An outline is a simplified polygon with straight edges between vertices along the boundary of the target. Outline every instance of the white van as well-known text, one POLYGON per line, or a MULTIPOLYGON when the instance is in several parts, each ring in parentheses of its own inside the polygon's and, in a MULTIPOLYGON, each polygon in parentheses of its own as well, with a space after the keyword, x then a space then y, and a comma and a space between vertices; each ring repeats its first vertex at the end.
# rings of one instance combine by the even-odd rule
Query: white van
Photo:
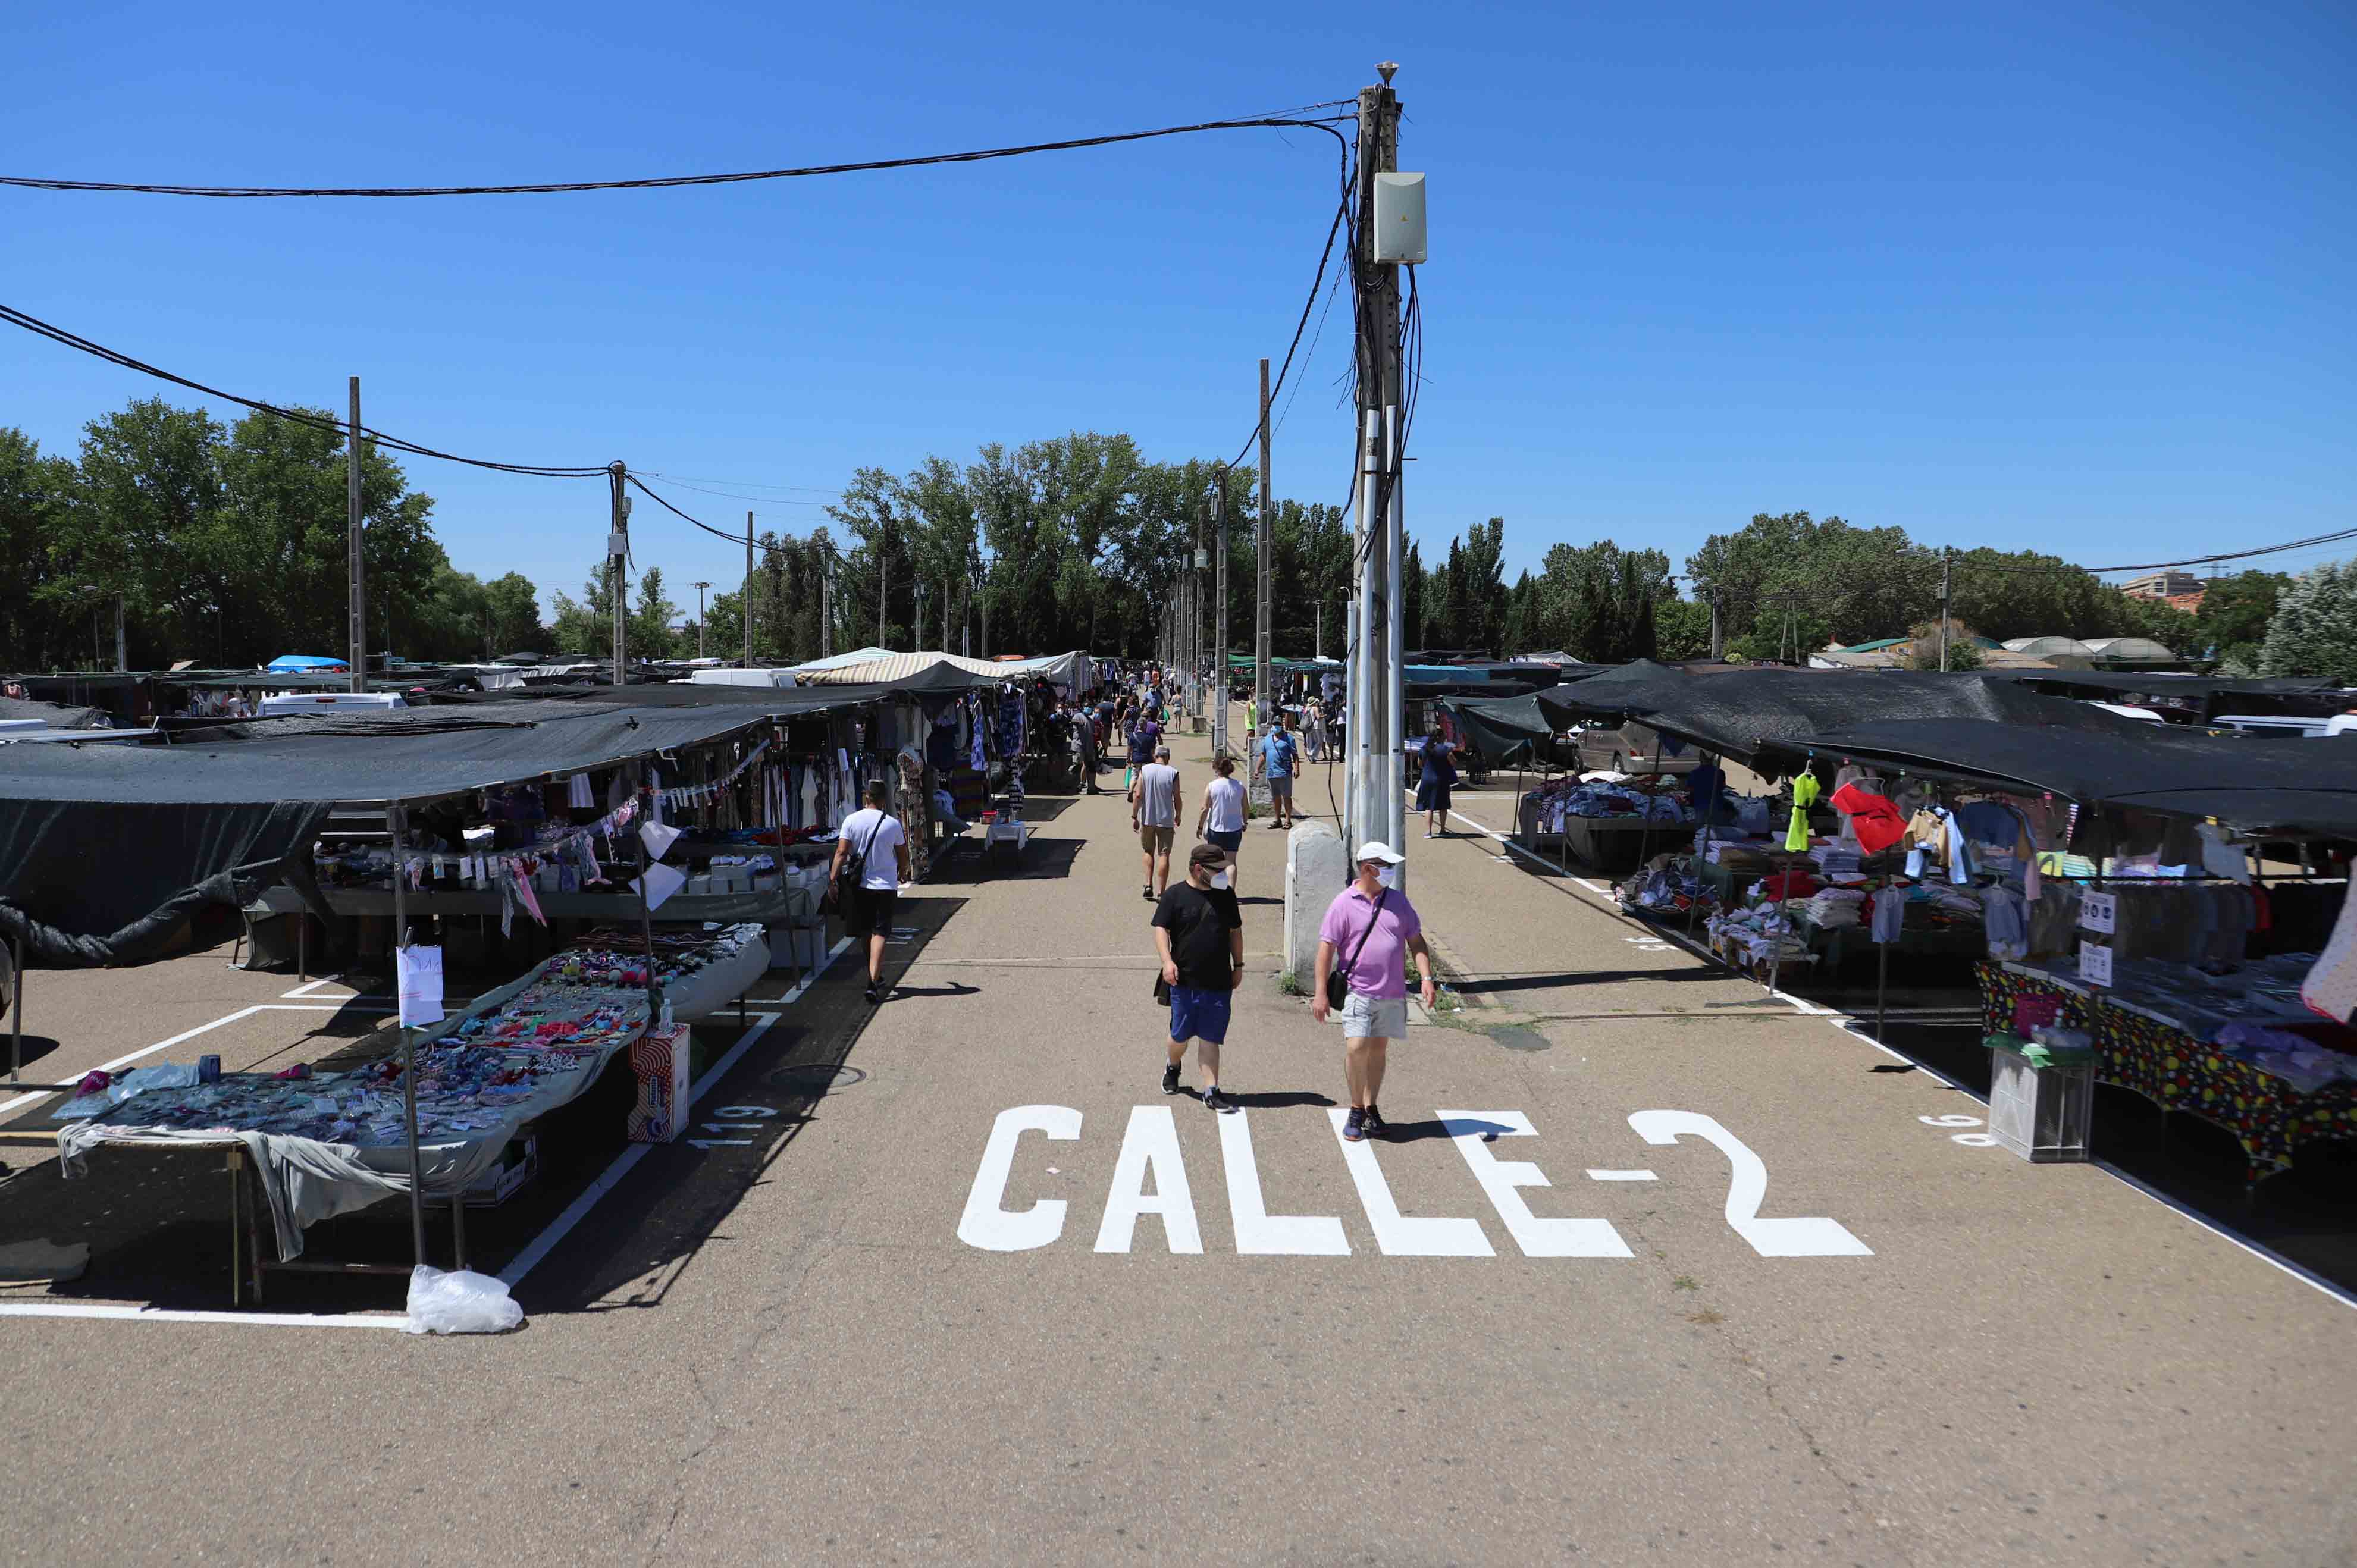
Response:
POLYGON ((381 709, 402 708, 409 705, 399 693, 306 692, 272 694, 262 698, 258 710, 260 717, 314 712, 328 708, 361 708, 381 709))
POLYGON ((2357 734, 2357 714, 2343 714, 2328 716, 2244 715, 2222 714, 2212 720, 2212 724, 2245 733, 2314 737, 2357 734))

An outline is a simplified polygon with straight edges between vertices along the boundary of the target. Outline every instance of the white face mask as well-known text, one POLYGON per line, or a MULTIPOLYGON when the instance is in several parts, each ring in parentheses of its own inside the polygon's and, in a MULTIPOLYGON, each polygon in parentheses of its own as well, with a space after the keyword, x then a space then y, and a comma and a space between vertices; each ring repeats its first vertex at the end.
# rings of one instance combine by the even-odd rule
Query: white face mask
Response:
POLYGON ((1385 888, 1396 889, 1398 886, 1399 866, 1385 865, 1378 874, 1379 884, 1385 888))
POLYGON ((1230 877, 1226 872, 1222 871, 1213 873, 1211 878, 1211 886, 1215 889, 1227 889, 1230 886, 1230 877))

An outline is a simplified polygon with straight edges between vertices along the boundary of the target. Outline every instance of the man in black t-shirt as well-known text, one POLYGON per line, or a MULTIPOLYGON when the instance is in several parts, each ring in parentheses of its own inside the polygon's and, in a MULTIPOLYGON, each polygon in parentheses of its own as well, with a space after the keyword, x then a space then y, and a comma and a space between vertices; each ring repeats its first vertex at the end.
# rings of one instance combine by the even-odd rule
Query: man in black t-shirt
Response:
POLYGON ((1238 1107, 1219 1090, 1219 1058, 1230 1020, 1232 992, 1244 963, 1240 907, 1228 883, 1226 854, 1217 844, 1198 843, 1189 854, 1186 881, 1167 888, 1151 920, 1170 999, 1168 1057, 1161 1085, 1165 1093, 1178 1093, 1180 1066, 1189 1039, 1200 1041, 1199 1058, 1204 1077, 1201 1102, 1213 1111, 1232 1112, 1238 1107))

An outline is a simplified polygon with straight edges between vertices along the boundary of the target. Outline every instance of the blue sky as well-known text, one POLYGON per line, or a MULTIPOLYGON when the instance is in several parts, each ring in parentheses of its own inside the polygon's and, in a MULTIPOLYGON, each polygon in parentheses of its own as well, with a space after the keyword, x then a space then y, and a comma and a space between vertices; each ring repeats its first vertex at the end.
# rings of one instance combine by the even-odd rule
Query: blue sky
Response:
MULTIPOLYGON (((1933 542, 2051 549, 2087 564, 2176 557, 2357 526, 2347 495, 2357 435, 2357 15, 2344 5, 1897 7, 1281 5, 619 6, 585 3, 529 19, 465 9, 38 4, 13 9, 0 81, 0 173, 195 184, 491 183, 712 171, 927 153, 1170 124, 1348 97, 1389 57, 1406 106, 1401 164, 1429 175, 1432 261, 1421 270, 1427 360, 1407 514, 1428 555, 1472 521, 1502 514, 1514 568, 1562 540, 1689 550, 1760 510, 1835 513, 1933 542)), ((435 446, 532 463, 605 463, 759 491, 759 527, 803 532, 849 471, 1084 428, 1129 431, 1153 457, 1229 456, 1251 430, 1256 358, 1282 356, 1330 215, 1336 157, 1321 133, 1250 131, 980 165, 682 191, 404 201, 230 201, 0 190, 0 300, 197 379, 275 400, 339 404, 347 374, 362 375, 368 423, 435 446)), ((603 539, 603 483, 506 478, 420 460, 410 467, 457 565, 576 590, 603 539)), ((0 420, 70 449, 82 423, 159 385, 11 330, 0 338, 0 420)), ((1275 442, 1281 495, 1340 499, 1351 437, 1336 399, 1348 317, 1329 317, 1275 442)), ((673 582, 733 580, 731 551, 640 505, 637 554, 673 582)), ((741 528, 746 501, 674 489, 706 521, 741 528)))

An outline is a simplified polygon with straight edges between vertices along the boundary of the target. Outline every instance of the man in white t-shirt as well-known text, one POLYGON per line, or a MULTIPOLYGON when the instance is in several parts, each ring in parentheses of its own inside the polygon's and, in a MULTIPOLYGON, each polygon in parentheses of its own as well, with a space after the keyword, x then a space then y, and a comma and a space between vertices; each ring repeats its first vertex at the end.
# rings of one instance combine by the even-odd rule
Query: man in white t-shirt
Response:
POLYGON ((887 783, 877 779, 866 786, 866 808, 853 813, 842 823, 830 868, 830 891, 834 894, 847 939, 866 939, 869 979, 865 996, 871 1004, 879 1004, 888 994, 881 980, 885 950, 900 883, 910 876, 908 844, 900 822, 885 809, 888 798, 887 783), (845 888, 840 884, 845 865, 855 855, 860 856, 856 886, 845 888))

